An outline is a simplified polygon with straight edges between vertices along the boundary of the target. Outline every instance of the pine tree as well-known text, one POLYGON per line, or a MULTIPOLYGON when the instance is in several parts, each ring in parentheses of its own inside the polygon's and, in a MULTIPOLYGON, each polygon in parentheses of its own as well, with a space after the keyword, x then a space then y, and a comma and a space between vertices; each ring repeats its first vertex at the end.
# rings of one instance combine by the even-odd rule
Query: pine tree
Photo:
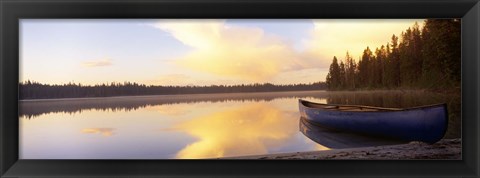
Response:
POLYGON ((364 51, 361 60, 359 61, 358 68, 359 82, 361 87, 367 87, 369 82, 370 63, 371 60, 372 62, 373 55, 368 46, 364 51))
POLYGON ((350 55, 348 51, 347 51, 345 59, 345 84, 347 89, 354 89, 355 87, 355 75, 356 65, 354 60, 350 55))
POLYGON ((332 62, 331 66, 330 64, 329 72, 327 76, 327 85, 328 89, 332 90, 339 89, 340 85, 340 68, 336 56, 334 56, 332 62))
POLYGON ((390 63, 388 67, 388 68, 390 75, 391 86, 396 87, 400 86, 400 54, 398 48, 398 37, 394 35, 392 35, 391 42, 391 54, 389 58, 390 63))
POLYGON ((345 89, 346 87, 346 70, 345 65, 343 61, 341 61, 339 67, 339 88, 341 89, 345 89))

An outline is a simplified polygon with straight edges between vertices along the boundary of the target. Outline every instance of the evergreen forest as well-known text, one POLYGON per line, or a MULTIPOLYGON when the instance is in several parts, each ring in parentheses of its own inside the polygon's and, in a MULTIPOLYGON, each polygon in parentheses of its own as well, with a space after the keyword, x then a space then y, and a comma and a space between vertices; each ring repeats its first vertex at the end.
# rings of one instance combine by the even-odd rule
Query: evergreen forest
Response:
POLYGON ((372 48, 367 46, 356 62, 353 55, 348 52, 342 60, 334 56, 326 79, 326 83, 329 90, 344 90, 397 89, 425 89, 432 90, 459 89, 461 82, 461 21, 458 19, 428 19, 423 22, 423 29, 416 23, 404 31, 398 36, 393 34, 389 42, 384 45, 372 48))

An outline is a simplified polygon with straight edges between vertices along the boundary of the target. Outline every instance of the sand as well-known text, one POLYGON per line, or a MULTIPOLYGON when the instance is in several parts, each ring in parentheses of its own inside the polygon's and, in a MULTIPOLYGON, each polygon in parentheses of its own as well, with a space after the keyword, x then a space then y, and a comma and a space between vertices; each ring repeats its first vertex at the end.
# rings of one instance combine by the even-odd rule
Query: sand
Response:
POLYGON ((403 160, 407 159, 409 160, 413 159, 418 160, 431 159, 452 160, 461 160, 461 139, 444 139, 434 144, 430 144, 419 142, 412 142, 405 144, 382 146, 369 147, 346 149, 340 149, 321 151, 303 152, 287 153, 263 155, 237 157, 221 158, 224 159, 322 159, 349 160, 353 159, 366 160, 403 160))

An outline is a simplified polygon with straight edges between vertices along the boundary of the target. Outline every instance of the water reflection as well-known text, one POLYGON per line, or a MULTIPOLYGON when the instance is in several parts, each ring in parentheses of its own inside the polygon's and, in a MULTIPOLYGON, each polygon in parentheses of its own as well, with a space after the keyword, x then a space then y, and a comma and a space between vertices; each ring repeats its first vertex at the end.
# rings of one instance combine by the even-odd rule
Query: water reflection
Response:
MULTIPOLYGON (((440 103, 447 103, 449 114, 449 126, 446 134, 446 138, 459 138, 461 135, 461 105, 460 92, 447 94, 418 91, 372 91, 342 92, 309 91, 305 92, 274 92, 270 93, 214 94, 180 95, 152 96, 126 97, 99 98, 85 99, 42 100, 28 101, 23 101, 19 102, 19 117, 28 119, 35 118, 41 115, 52 113, 80 114, 84 111, 96 110, 108 112, 131 111, 150 107, 151 106, 164 106, 159 112, 165 114, 174 114, 181 115, 188 111, 175 106, 179 104, 210 103, 208 104, 218 103, 241 102, 269 102, 276 99, 295 99, 302 98, 316 101, 323 100, 330 104, 344 104, 363 105, 398 108, 419 106, 440 103)), ((296 103, 286 107, 297 108, 296 103)))
MULTIPOLYGON (((130 111, 145 108, 151 106, 201 103, 217 103, 240 102, 267 102, 276 99, 287 98, 320 97, 324 97, 326 96, 324 91, 315 91, 313 92, 283 92, 261 93, 244 93, 240 94, 236 93, 222 94, 205 94, 183 95, 146 96, 126 97, 93 98, 81 99, 69 99, 47 100, 28 100, 19 102, 19 116, 30 119, 43 114, 54 113, 65 113, 70 114, 81 113, 82 111, 95 110, 114 112, 121 111, 130 111)), ((170 112, 168 110, 163 111, 170 112)))
POLYGON ((323 146, 333 149, 351 148, 360 147, 367 147, 384 145, 399 144, 406 143, 406 142, 376 137, 361 135, 353 133, 336 130, 328 129, 310 122, 303 118, 300 118, 299 123, 299 128, 302 133, 307 137, 323 146))
POLYGON ((152 110, 158 112, 159 114, 171 116, 179 116, 188 114, 191 110, 195 108, 187 107, 178 107, 178 104, 166 104, 164 105, 157 105, 144 108, 147 110, 152 110))
POLYGON ((238 156, 301 151, 311 151, 325 148, 305 137, 298 130, 298 113, 296 108, 288 107, 297 103, 297 99, 276 99, 269 102, 243 102, 183 104, 150 106, 133 111, 125 111, 107 112, 96 110, 86 111, 80 114, 66 114, 52 113, 38 116, 38 119, 21 119, 20 146, 20 158, 25 159, 161 159, 184 158, 211 158, 229 156, 238 156), (166 109, 174 110, 173 114, 162 112, 166 109))
POLYGON ((177 158, 205 158, 246 155, 260 154, 264 154, 268 153, 268 148, 277 147, 288 143, 288 140, 298 131, 292 126, 297 123, 296 117, 296 113, 286 113, 263 102, 239 106, 234 108, 221 111, 189 120, 177 126, 180 129, 198 139, 197 141, 188 145, 177 154, 177 158))
POLYGON ((99 134, 106 137, 112 136, 114 133, 113 134, 114 129, 112 128, 85 128, 87 129, 82 129, 81 132, 87 134, 99 134))
POLYGON ((315 91, 313 92, 295 92, 193 95, 156 96, 146 97, 124 97, 85 99, 23 101, 19 105, 20 133, 20 159, 145 159, 188 158, 207 158, 318 150, 364 146, 372 141, 361 139, 338 139, 338 132, 335 139, 330 133, 299 121, 298 104, 299 98, 322 103, 370 105, 389 107, 404 107, 445 102, 449 105, 449 125, 446 138, 460 137, 460 97, 423 92, 333 92, 315 91))

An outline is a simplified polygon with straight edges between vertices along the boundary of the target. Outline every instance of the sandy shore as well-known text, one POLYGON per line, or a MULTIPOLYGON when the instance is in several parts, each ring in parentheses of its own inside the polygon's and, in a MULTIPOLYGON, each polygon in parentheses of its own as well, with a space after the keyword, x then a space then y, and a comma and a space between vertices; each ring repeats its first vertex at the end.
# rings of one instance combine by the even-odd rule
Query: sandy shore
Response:
POLYGON ((423 159, 448 159, 461 160, 461 139, 444 139, 434 144, 430 144, 419 142, 411 142, 407 144, 381 146, 345 149, 339 149, 322 151, 302 152, 276 154, 249 156, 224 158, 222 159, 350 159, 371 160, 373 159, 378 160, 382 160, 423 159))

